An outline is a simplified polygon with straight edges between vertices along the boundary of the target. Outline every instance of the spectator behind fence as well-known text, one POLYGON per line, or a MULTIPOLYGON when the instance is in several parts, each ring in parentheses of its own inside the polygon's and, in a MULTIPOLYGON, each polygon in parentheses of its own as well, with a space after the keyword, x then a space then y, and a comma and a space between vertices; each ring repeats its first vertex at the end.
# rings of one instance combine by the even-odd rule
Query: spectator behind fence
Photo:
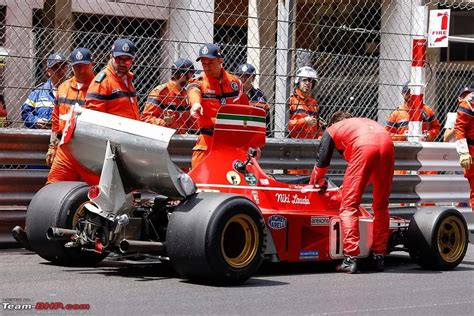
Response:
MULTIPOLYGON (((397 107, 389 116, 385 124, 385 128, 390 134, 393 141, 407 141, 408 127, 410 119, 409 109, 409 101, 411 97, 410 85, 410 80, 403 85, 401 93, 404 99, 403 104, 397 107)), ((423 103, 422 120, 422 134, 421 141, 434 141, 436 137, 440 132, 441 126, 433 109, 427 105, 423 103)), ((439 173, 436 171, 420 171, 420 174, 429 174, 433 175, 439 173)), ((405 170, 396 170, 394 174, 403 175, 409 173, 405 170)), ((424 203, 427 206, 432 204, 424 203)))
POLYGON ((178 134, 183 134, 193 128, 194 119, 190 116, 187 99, 186 85, 193 76, 195 71, 192 61, 180 57, 171 67, 171 79, 166 83, 161 84, 156 87, 149 93, 141 118, 144 122, 176 129, 178 134))
MULTIPOLYGON (((455 123, 455 140, 457 152, 461 156, 459 161, 461 166, 464 170, 464 176, 468 179, 470 186, 470 199, 471 207, 474 213, 474 167, 472 161, 472 157, 474 154, 474 109, 474 87, 467 87, 464 92, 468 94, 463 98, 459 97, 459 105, 457 111, 457 115, 455 123)), ((464 93, 460 94, 464 96, 464 93)))
MULTIPOLYGON (((321 138, 325 123, 320 117, 318 102, 312 95, 312 90, 315 86, 317 75, 316 71, 310 67, 306 66, 298 69, 296 73, 295 84, 295 93, 290 97, 289 104, 290 117, 288 125, 289 134, 291 138, 316 139, 321 138)), ((300 169, 292 169, 287 171, 288 174, 295 174, 306 175, 310 173, 310 170, 300 169)))
POLYGON ((56 96, 57 87, 65 80, 68 70, 68 64, 63 54, 59 53, 50 54, 47 60, 47 75, 49 78, 46 82, 36 87, 29 95, 26 101, 21 107, 21 116, 25 126, 29 128, 42 129, 46 129, 51 127, 51 123, 52 113, 56 96))
POLYGON ((262 108, 266 113, 266 136, 271 138, 271 124, 270 107, 267 102, 267 100, 262 90, 258 89, 253 86, 256 76, 256 70, 254 66, 250 64, 246 63, 239 66, 236 74, 240 79, 242 83, 244 92, 246 93, 249 99, 250 105, 255 107, 262 108))
MULTIPOLYGON (((457 113, 455 112, 449 112, 447 115, 445 126, 444 125, 445 131, 443 137, 444 142, 455 142, 455 138, 454 129, 457 113)), ((461 88, 458 94, 458 102, 460 102, 471 92, 472 88, 473 87, 467 86, 461 88)))
POLYGON ((188 96, 191 107, 190 113, 197 121, 199 135, 196 144, 193 149, 192 160, 191 164, 193 169, 208 155, 212 142, 212 137, 217 113, 221 106, 229 104, 249 105, 249 101, 243 90, 242 85, 239 79, 225 70, 223 66, 224 59, 219 47, 215 44, 204 44, 199 51, 199 56, 196 61, 201 61, 203 69, 203 75, 191 81, 188 87, 188 96))
POLYGON ((91 51, 85 48, 77 48, 71 52, 70 60, 74 75, 59 86, 57 100, 53 113, 51 138, 46 160, 47 164, 52 165, 47 180, 47 184, 63 181, 84 181, 91 183, 96 181, 97 176, 89 172, 76 162, 70 154, 62 149, 62 145, 58 145, 62 134, 73 114, 74 107, 83 107, 85 104, 85 99, 88 88, 94 76, 92 57, 91 51))
POLYGON ((98 73, 90 85, 86 97, 86 108, 132 119, 139 120, 140 116, 137 99, 136 91, 132 81, 134 76, 130 71, 135 57, 136 47, 133 42, 127 39, 117 39, 114 43, 112 47, 110 59, 105 69, 98 73))
MULTIPOLYGON (((409 86, 410 82, 408 81, 403 85, 401 93, 404 99, 403 104, 397 107, 389 116, 386 122, 385 127, 390 134, 393 141, 407 141, 408 126, 410 119, 409 110, 410 112, 409 101, 411 97, 410 87, 409 86)), ((441 126, 438 119, 436 117, 434 110, 427 105, 423 103, 422 118, 422 134, 421 141, 434 141, 437 135, 439 134, 441 126)))
POLYGON ((6 105, 5 106, 4 96, 2 95, 0 95, 0 128, 5 127, 6 127, 9 125, 8 123, 6 105))
MULTIPOLYGON (((77 48, 71 53, 70 60, 72 65, 74 76, 61 84, 58 88, 58 92, 56 97, 54 110, 52 116, 52 130, 50 144, 46 160, 47 164, 52 166, 48 176, 47 184, 62 181, 79 181, 84 180, 90 182, 87 176, 83 176, 89 172, 77 164, 73 158, 58 146, 58 139, 65 128, 66 122, 70 119, 72 112, 71 106, 83 106, 86 92, 90 82, 94 76, 91 58, 91 53, 88 49, 82 48, 77 48), (78 172, 82 172, 80 176, 78 172)), ((25 230, 19 226, 15 226, 12 231, 12 235, 21 245, 27 249, 31 249, 25 230)))

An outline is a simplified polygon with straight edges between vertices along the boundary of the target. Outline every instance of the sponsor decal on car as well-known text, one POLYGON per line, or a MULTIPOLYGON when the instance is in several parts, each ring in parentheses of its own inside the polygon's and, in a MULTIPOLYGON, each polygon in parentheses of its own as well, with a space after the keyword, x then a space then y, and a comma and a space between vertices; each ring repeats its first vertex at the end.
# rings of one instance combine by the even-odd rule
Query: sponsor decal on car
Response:
POLYGON ((330 221, 329 217, 325 216, 311 216, 311 226, 328 226, 330 221))
POLYGON ((252 186, 256 186, 257 184, 257 180, 255 176, 253 175, 255 174, 249 173, 245 173, 244 177, 246 181, 248 184, 248 185, 252 186))
POLYGON ((227 181, 231 184, 235 185, 239 185, 241 181, 240 175, 237 172, 233 171, 228 171, 226 175, 227 181))
POLYGON ((269 185, 269 180, 267 179, 260 179, 260 184, 263 185, 269 185))
POLYGON ((202 188, 204 189, 197 189, 196 191, 197 193, 202 192, 220 192, 220 190, 212 189, 202 188))
POLYGON ((319 250, 301 250, 299 255, 299 259, 302 260, 312 260, 319 259, 319 250))
POLYGON ((275 196, 277 200, 277 202, 286 204, 303 205, 307 205, 311 204, 310 200, 304 195, 305 196, 301 196, 298 194, 292 194, 294 195, 283 193, 276 193, 275 196))
POLYGON ((257 205, 259 204, 259 195, 258 191, 254 190, 252 190, 251 193, 254 200, 257 205))
POLYGON ((283 229, 287 227, 287 220, 284 216, 278 215, 273 215, 268 218, 268 226, 273 229, 276 230, 278 230, 283 229))

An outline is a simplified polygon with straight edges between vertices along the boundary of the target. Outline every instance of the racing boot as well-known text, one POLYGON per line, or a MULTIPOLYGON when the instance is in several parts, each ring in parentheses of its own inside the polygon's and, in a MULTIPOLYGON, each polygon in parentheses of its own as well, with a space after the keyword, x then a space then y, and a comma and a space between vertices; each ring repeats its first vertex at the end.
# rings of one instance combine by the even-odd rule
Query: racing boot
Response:
POLYGON ((384 255, 382 254, 377 254, 373 253, 372 258, 372 263, 375 271, 382 272, 384 271, 384 255))
POLYGON ((32 250, 32 249, 29 243, 26 233, 23 228, 19 226, 15 226, 12 230, 12 235, 15 240, 26 249, 28 250, 32 250))
POLYGON ((340 272, 345 272, 350 274, 354 274, 358 272, 357 263, 357 258, 355 257, 350 256, 346 256, 341 264, 336 267, 336 270, 340 272))

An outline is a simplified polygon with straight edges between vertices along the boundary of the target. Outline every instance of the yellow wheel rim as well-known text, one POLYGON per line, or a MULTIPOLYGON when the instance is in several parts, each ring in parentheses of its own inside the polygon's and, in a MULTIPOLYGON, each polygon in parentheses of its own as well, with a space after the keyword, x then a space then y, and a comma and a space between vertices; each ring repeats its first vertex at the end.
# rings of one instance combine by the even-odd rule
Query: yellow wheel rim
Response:
POLYGON ((259 247, 259 232, 255 221, 249 216, 245 214, 239 214, 234 216, 226 223, 221 236, 221 249, 224 259, 229 266, 236 269, 242 268, 250 264, 257 254, 259 247))
POLYGON ((458 217, 454 216, 447 216, 441 223, 438 231, 437 238, 438 249, 441 257, 445 262, 454 262, 460 258, 463 254, 467 236, 465 232, 463 222, 458 217))

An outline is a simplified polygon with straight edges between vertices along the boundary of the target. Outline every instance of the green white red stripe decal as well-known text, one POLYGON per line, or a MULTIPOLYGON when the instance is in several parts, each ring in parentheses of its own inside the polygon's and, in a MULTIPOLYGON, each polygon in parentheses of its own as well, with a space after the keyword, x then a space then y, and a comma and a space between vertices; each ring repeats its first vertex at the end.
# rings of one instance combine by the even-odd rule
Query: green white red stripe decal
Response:
POLYGON ((244 115, 238 114, 218 113, 216 120, 215 128, 228 129, 241 129, 259 131, 265 131, 266 125, 265 117, 260 116, 244 115))

